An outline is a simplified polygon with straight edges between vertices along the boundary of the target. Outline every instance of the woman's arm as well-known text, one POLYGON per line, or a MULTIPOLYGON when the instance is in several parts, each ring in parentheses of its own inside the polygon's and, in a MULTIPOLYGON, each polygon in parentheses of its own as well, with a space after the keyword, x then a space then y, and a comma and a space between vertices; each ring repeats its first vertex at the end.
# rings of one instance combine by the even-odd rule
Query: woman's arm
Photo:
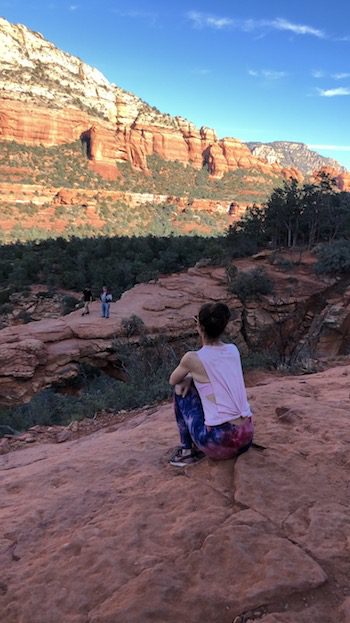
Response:
POLYGON ((175 385, 181 383, 187 376, 187 375, 191 373, 192 366, 191 366, 192 352, 187 352, 182 358, 179 364, 173 371, 170 376, 169 381, 170 385, 175 385))

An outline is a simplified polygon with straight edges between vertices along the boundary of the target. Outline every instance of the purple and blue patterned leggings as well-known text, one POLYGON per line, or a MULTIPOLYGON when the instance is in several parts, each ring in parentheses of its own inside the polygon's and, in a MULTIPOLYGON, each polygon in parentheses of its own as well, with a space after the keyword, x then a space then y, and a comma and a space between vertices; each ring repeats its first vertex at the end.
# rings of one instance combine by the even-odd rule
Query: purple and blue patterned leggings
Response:
POLYGON ((253 427, 252 418, 248 418, 246 423, 236 426, 230 422, 214 426, 206 426, 204 422, 204 414, 202 404, 198 393, 195 387, 192 385, 185 397, 174 394, 174 403, 176 420, 179 431, 180 439, 183 448, 187 449, 192 448, 193 444, 210 458, 218 460, 223 459, 230 459, 249 449, 252 443, 253 437, 253 427))

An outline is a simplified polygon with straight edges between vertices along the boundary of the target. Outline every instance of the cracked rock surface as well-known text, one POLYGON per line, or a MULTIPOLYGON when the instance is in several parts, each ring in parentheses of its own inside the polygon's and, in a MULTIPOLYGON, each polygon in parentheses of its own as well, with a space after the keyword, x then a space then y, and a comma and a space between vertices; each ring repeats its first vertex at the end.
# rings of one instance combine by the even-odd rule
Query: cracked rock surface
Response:
POLYGON ((156 410, 145 410, 88 436, 62 444, 38 444, 0 456, 0 529, 0 603, 1 621, 9 623, 176 623, 185 616, 188 623, 226 623, 259 620, 263 623, 349 623, 350 514, 349 509, 349 386, 350 364, 310 376, 267 379, 248 390, 256 421, 256 447, 234 461, 217 463, 207 460, 184 470, 167 465, 170 449, 178 442, 171 404, 160 405, 156 410))

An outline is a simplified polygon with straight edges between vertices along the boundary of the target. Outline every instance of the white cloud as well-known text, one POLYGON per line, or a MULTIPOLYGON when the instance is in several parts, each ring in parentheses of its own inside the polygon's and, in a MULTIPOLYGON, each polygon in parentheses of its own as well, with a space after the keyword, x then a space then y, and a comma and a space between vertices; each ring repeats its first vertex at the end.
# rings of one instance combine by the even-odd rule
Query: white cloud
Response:
POLYGON ((216 29, 221 29, 233 26, 235 22, 231 18, 223 17, 217 17, 209 15, 196 11, 190 11, 187 15, 188 18, 192 23, 195 28, 199 28, 210 27, 216 29))
POLYGON ((324 31, 315 28, 311 26, 293 23, 283 18, 276 18, 275 20, 271 21, 270 25, 279 30, 283 30, 292 32, 298 35, 309 35, 314 36, 320 38, 326 38, 326 35, 324 31))
POLYGON ((324 97, 350 96, 350 88, 344 87, 337 87, 339 88, 327 89, 318 89, 319 96, 324 97))
POLYGON ((312 72, 312 76, 317 79, 319 79, 325 77, 326 74, 325 73, 323 70, 315 70, 313 71, 312 72))
POLYGON ((156 12, 137 10, 129 9, 131 10, 126 10, 112 9, 112 12, 123 18, 138 19, 142 19, 148 21, 151 25, 155 25, 158 19, 158 15, 156 12))
POLYGON ((211 15, 197 11, 189 11, 186 16, 195 28, 201 29, 206 27, 218 30, 235 28, 245 32, 252 32, 258 30, 272 29, 282 31, 288 31, 298 35, 308 35, 320 38, 327 38, 326 32, 308 25, 294 23, 282 18, 276 18, 272 20, 239 19, 235 19, 228 17, 220 17, 211 15))
POLYGON ((336 80, 341 80, 346 79, 350 77, 350 73, 346 72, 341 72, 333 74, 330 76, 336 80))
POLYGON ((308 146, 310 149, 321 150, 339 151, 350 152, 350 145, 343 145, 321 144, 309 144, 308 146))
POLYGON ((196 68, 192 70, 191 73, 195 75, 199 75, 202 76, 207 75, 211 73, 211 69, 203 68, 196 68))
POLYGON ((322 70, 312 70, 311 75, 315 78, 319 79, 320 78, 324 78, 328 77, 335 80, 343 80, 349 78, 350 78, 350 72, 343 72, 329 73, 322 70))
POLYGON ((287 76, 287 72, 268 69, 254 70, 251 69, 247 71, 249 75, 255 77, 263 78, 269 80, 277 80, 287 76))
POLYGON ((78 5, 70 5, 69 8, 70 11, 75 11, 79 8, 78 5))

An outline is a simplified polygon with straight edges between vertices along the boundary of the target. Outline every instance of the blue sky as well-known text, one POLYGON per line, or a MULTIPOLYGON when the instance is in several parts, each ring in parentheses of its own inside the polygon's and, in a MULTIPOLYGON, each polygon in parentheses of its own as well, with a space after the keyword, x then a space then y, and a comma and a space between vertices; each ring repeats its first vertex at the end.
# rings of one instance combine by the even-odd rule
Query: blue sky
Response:
POLYGON ((233 136, 245 141, 291 140, 307 143, 324 155, 336 158, 350 169, 350 126, 348 122, 350 97, 350 3, 346 0, 293 0, 254 0, 236 1, 178 0, 169 3, 165 0, 0 0, 0 15, 15 23, 22 23, 39 32, 58 46, 100 69, 109 80, 139 96, 162 111, 184 116, 199 126, 204 125, 215 128, 219 137, 233 136))

